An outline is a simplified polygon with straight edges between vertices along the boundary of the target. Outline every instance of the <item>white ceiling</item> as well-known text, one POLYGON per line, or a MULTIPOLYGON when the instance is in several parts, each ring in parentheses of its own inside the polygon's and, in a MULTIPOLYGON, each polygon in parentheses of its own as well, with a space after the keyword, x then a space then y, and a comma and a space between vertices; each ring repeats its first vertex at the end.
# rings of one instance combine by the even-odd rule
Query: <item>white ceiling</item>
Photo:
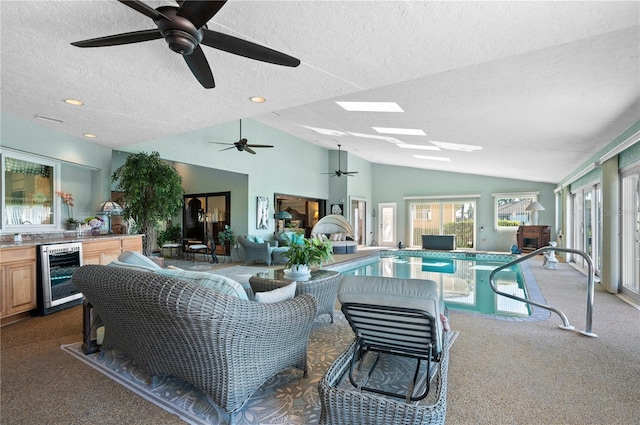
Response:
MULTIPOLYGON (((160 40, 123 46, 83 49, 71 46, 69 42, 155 27, 150 19, 114 0, 90 1, 1 1, 1 111, 80 137, 87 131, 99 135, 93 142, 116 148, 248 117, 332 150, 342 143, 342 149, 376 163, 557 183, 640 118, 640 2, 470 2, 387 1, 229 1, 209 23, 209 28, 262 44, 299 58, 302 64, 294 69, 250 60, 203 46, 216 81, 216 89, 202 89, 184 62, 160 40), (405 113, 346 112, 335 101, 396 101, 405 113), (478 146, 470 151, 400 149, 398 143, 435 146, 431 141, 478 146), (399 136, 378 134, 372 127, 421 128, 427 136, 399 136), (85 101, 80 109, 61 102, 68 97, 85 101), (448 158, 447 162, 413 158, 414 154, 448 158), (36 119, 36 114, 63 120, 59 125, 36 119), (252 104, 247 98, 257 95, 268 98, 265 104, 252 104), (320 134, 309 127, 331 130, 342 136, 320 134)), ((172 2, 146 1, 152 8, 172 2)))

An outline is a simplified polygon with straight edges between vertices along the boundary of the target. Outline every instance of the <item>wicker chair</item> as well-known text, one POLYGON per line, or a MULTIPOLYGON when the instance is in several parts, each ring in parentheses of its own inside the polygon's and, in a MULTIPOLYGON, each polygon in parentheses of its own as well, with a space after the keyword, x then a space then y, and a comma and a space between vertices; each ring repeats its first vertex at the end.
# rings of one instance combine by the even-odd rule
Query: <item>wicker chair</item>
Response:
POLYGON ((272 253, 274 248, 278 246, 278 241, 270 242, 266 241, 261 243, 248 240, 246 236, 239 235, 237 239, 239 244, 243 247, 245 259, 244 265, 257 261, 266 263, 267 265, 271 265, 272 261, 272 253))
POLYGON ((444 424, 446 415, 446 402, 449 349, 448 338, 445 338, 440 364, 432 384, 433 404, 408 404, 402 401, 386 398, 370 393, 361 392, 354 388, 343 389, 338 385, 348 372, 351 360, 357 347, 355 339, 349 346, 326 371, 318 386, 321 405, 321 413, 319 425, 419 425, 444 424))
POLYGON ((269 378, 281 371, 291 368, 307 369, 307 345, 312 323, 317 312, 317 300, 308 294, 284 302, 265 304, 244 300, 162 275, 106 266, 88 265, 80 268, 73 276, 73 282, 91 303, 106 328, 103 349, 117 348, 144 367, 152 375, 158 377, 172 375, 188 381, 205 392, 212 401, 231 415, 230 422, 254 392, 269 378))

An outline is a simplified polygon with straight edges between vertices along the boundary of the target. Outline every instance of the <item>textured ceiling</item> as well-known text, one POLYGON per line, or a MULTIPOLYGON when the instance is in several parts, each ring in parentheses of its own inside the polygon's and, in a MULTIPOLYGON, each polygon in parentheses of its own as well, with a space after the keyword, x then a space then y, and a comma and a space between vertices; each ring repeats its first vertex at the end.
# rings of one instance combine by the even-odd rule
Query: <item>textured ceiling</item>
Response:
MULTIPOLYGON (((262 44, 299 58, 302 63, 296 68, 275 66, 203 47, 216 81, 216 89, 202 89, 180 56, 170 51, 163 39, 124 46, 83 49, 71 46, 69 42, 155 27, 150 19, 115 1, 1 1, 1 111, 80 137, 87 131, 99 135, 93 142, 116 148, 249 117, 331 150, 338 146, 371 162, 556 183, 640 118, 640 2, 567 2, 229 1, 208 24, 209 28, 262 44), (346 112, 335 101, 396 101, 405 113, 346 112), (422 129, 427 136, 380 135, 372 127, 396 127, 422 129), (432 141, 469 146, 465 149, 416 150, 399 148, 397 144, 436 146, 432 141), (78 109, 62 103, 65 98, 81 98, 86 105, 78 109), (35 119, 36 114, 63 120, 59 125, 35 119), (247 98, 258 95, 268 98, 265 104, 252 104, 247 98), (417 159, 414 154, 438 157, 449 161, 417 159), (332 130, 329 136, 309 128, 332 130)), ((152 8, 173 3, 148 1, 152 8)))

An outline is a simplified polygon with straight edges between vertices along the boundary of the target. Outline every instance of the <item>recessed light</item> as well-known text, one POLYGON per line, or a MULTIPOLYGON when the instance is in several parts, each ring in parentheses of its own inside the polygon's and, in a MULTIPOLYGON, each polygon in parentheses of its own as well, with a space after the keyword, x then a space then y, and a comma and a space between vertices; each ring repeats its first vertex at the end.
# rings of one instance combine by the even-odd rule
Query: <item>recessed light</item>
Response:
POLYGON ((84 133, 83 135, 88 138, 95 138, 98 137, 94 134, 88 133, 84 133))
POLYGON ((398 104, 394 102, 345 102, 337 101, 336 103, 343 108, 348 111, 373 112, 404 112, 398 104))
POLYGON ((266 102, 266 99, 264 97, 256 96, 252 96, 254 97, 250 97, 250 101, 256 103, 262 103, 266 102))
POLYGON ((403 148, 409 149, 424 150, 438 151, 442 150, 439 147, 435 146, 423 145, 403 144, 397 144, 398 147, 403 148))
POLYGON ((421 159, 438 161, 449 162, 451 161, 450 158, 441 157, 437 157, 420 155, 412 155, 416 158, 421 159))
POLYGON ((423 130, 419 129, 392 128, 372 127, 372 128, 379 133, 384 134, 410 135, 421 136, 427 136, 423 130))
POLYGON ((82 101, 74 99, 64 99, 64 102, 71 105, 78 106, 83 106, 84 104, 82 101))

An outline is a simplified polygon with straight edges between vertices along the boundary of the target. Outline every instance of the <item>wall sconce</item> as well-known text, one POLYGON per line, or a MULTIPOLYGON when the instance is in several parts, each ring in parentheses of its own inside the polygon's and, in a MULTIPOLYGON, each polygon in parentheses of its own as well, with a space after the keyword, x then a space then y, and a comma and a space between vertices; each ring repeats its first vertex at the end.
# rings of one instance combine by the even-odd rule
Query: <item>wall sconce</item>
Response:
POLYGON ((544 206, 543 206, 538 202, 536 201, 531 203, 527 206, 525 210, 531 212, 532 216, 532 224, 534 225, 538 225, 538 211, 545 210, 544 206))

